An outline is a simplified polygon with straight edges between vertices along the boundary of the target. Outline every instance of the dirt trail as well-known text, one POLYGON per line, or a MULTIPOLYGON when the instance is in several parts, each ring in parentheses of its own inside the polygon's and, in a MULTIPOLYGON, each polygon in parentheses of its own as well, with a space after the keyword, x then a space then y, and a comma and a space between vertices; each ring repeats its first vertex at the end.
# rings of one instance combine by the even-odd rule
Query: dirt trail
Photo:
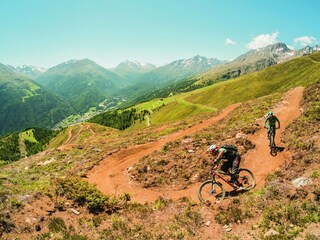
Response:
MULTIPOLYGON (((255 149, 251 150, 245 157, 245 161, 240 166, 248 168, 253 171, 257 179, 257 187, 263 186, 265 182, 267 174, 268 175, 282 166, 286 164, 290 161, 291 154, 287 151, 278 152, 277 156, 274 157, 270 155, 269 144, 267 137, 267 129, 262 128, 254 135, 249 138, 256 145, 255 149)), ((282 144, 280 140, 281 133, 284 131, 285 127, 301 114, 300 107, 300 102, 302 98, 304 87, 298 87, 288 92, 287 91, 285 98, 273 111, 280 121, 281 125, 281 128, 276 130, 275 142, 278 147, 282 147, 282 144)), ((259 125, 263 126, 264 119, 259 121, 259 125)))
POLYGON ((156 190, 142 188, 131 180, 127 172, 127 168, 131 166, 144 156, 149 154, 156 150, 160 150, 166 143, 176 140, 186 135, 192 134, 217 122, 223 119, 240 104, 235 104, 228 107, 216 116, 206 120, 194 126, 166 136, 158 141, 134 146, 121 150, 121 151, 110 156, 101 161, 99 165, 95 166, 88 174, 88 181, 97 185, 98 189, 107 194, 120 194, 124 192, 128 192, 134 201, 142 202, 153 201, 157 199, 160 196, 176 199, 183 196, 190 196, 195 194, 198 185, 194 185, 185 190, 179 191, 165 191, 162 188, 160 193, 156 190))
POLYGON ((67 140, 62 144, 65 145, 70 142, 71 139, 73 135, 72 134, 72 128, 70 128, 68 132, 68 136, 67 140))
MULTIPOLYGON (((174 141, 186 135, 194 133, 215 123, 224 118, 240 104, 236 104, 230 106, 214 117, 206 120, 190 128, 171 134, 156 142, 152 142, 127 148, 104 159, 88 173, 88 181, 97 185, 98 189, 107 194, 120 194, 124 192, 129 192, 133 200, 141 203, 154 201, 161 196, 168 198, 177 199, 184 196, 187 196, 197 201, 197 190, 199 183, 191 185, 186 189, 178 191, 174 191, 171 189, 147 189, 143 188, 131 180, 127 172, 127 168, 131 166, 142 157, 151 153, 156 150, 159 150, 168 142, 174 141)), ((284 164, 287 159, 288 152, 279 152, 276 157, 272 157, 269 153, 268 143, 266 137, 266 129, 261 129, 254 135, 250 139, 256 144, 256 148, 248 153, 244 158, 245 159, 242 163, 242 167, 246 167, 252 170, 256 175, 258 187, 263 185, 267 175, 284 164)), ((281 122, 281 129, 278 129, 276 137, 276 143, 280 143, 280 134, 289 123, 300 114, 299 107, 299 103, 303 94, 303 88, 299 87, 288 92, 284 101, 273 110, 281 122)), ((263 118, 259 123, 263 125, 263 118)))
POLYGON ((91 138, 92 137, 96 135, 96 134, 93 130, 90 125, 83 126, 81 123, 81 126, 76 134, 74 135, 72 132, 73 129, 71 128, 69 129, 68 134, 68 138, 63 144, 58 147, 59 150, 65 150, 70 149, 76 146, 78 144, 72 143, 84 130, 89 131, 90 131, 91 135, 91 136, 86 139, 85 142, 89 141, 91 138))

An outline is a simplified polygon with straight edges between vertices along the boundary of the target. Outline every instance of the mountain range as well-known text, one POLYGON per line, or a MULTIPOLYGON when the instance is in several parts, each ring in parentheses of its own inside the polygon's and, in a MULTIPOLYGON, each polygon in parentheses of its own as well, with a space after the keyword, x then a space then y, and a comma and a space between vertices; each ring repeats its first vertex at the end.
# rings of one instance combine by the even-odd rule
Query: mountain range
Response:
POLYGON ((139 78, 137 80, 138 83, 150 84, 159 86, 167 84, 167 83, 177 81, 184 78, 191 77, 195 75, 206 71, 211 68, 220 64, 224 63, 225 61, 212 58, 208 58, 198 55, 194 57, 189 59, 182 59, 174 61, 166 65, 153 70, 143 75, 139 78))
POLYGON ((11 69, 13 72, 21 74, 26 76, 32 79, 34 79, 41 75, 43 73, 47 70, 46 68, 38 67, 30 65, 20 65, 15 67, 13 66, 7 65, 7 67, 11 69))
POLYGON ((231 78, 237 77, 241 75, 261 70, 272 65, 288 61, 294 58, 310 54, 318 50, 320 50, 319 46, 310 47, 308 46, 302 49, 297 50, 293 50, 289 49, 285 43, 276 43, 260 49, 252 50, 240 56, 233 60, 228 62, 212 68, 203 74, 195 77, 194 79, 197 84, 204 84, 209 82, 209 84, 216 82, 227 80, 231 78))
MULTIPOLYGON (((213 239, 266 239, 319 239, 320 206, 319 175, 320 162, 319 133, 320 51, 312 54, 274 65, 259 71, 183 94, 161 99, 156 99, 119 111, 101 114, 95 123, 86 122, 70 126, 58 132, 31 129, 0 138, 0 194, 2 201, 0 205, 0 236, 4 239, 138 239, 213 239), (207 152, 208 144, 234 144, 243 158, 241 167, 248 169, 239 179, 246 190, 234 190, 221 182, 215 183, 215 194, 212 194, 212 178, 208 174, 212 164, 207 152), (277 155, 270 154, 269 143, 263 125, 263 116, 270 110, 274 111, 281 122, 281 129, 277 130, 277 155), (124 130, 115 129, 113 123, 133 124, 124 130), (141 113, 146 115, 135 116, 141 113), (43 152, 32 156, 39 151, 43 152)), ((14 74, 10 81, 21 76, 14 74)), ((1 69, 6 74, 7 69, 1 69)))
POLYGON ((204 72, 214 66, 223 62, 223 61, 198 56, 188 59, 184 59, 178 60, 164 66, 158 68, 152 64, 127 61, 119 64, 116 68, 108 70, 88 59, 80 60, 71 60, 49 69, 34 80, 43 86, 49 91, 55 94, 69 103, 77 112, 82 113, 86 112, 91 107, 95 107, 102 103, 107 105, 115 100, 113 98, 119 96, 124 99, 131 100, 155 89, 159 89, 173 82, 204 72))
POLYGON ((116 107, 125 100, 130 105, 157 97, 165 97, 173 93, 187 91, 217 82, 223 81, 249 73, 261 70, 270 66, 287 61, 293 58, 309 54, 320 49, 320 46, 308 47, 298 50, 291 50, 283 43, 277 43, 266 47, 250 51, 229 62, 213 58, 208 58, 198 55, 188 59, 180 59, 160 67, 147 63, 140 63, 136 61, 126 61, 111 69, 107 69, 88 59, 68 61, 48 69, 25 65, 16 67, 1 64, 0 73, 0 98, 2 107, 0 121, 1 126, 0 135, 10 131, 22 130, 26 127, 37 126, 51 127, 62 119, 73 113, 85 113, 90 108, 103 106, 101 110, 112 107, 116 107))
POLYGON ((224 63, 225 61, 213 58, 208 58, 198 55, 188 59, 183 59, 177 60, 148 72, 134 79, 134 83, 127 87, 122 90, 121 93, 132 96, 130 98, 138 98, 132 102, 139 101, 141 99, 146 100, 153 97, 158 97, 157 92, 162 89, 168 86, 176 83, 183 80, 200 74, 217 65, 224 63), (146 98, 140 96, 142 96, 149 96, 146 98))

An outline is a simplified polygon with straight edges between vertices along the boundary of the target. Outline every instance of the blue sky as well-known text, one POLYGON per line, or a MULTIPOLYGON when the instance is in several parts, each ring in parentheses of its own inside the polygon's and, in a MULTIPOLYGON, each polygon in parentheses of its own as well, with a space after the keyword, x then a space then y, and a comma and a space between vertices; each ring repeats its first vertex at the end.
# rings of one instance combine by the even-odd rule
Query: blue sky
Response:
POLYGON ((13 65, 28 64, 48 68, 68 60, 88 58, 107 68, 114 67, 121 62, 127 60, 134 60, 161 65, 178 59, 189 58, 198 55, 230 60, 250 50, 277 42, 283 42, 295 49, 308 45, 319 44, 320 38, 319 30, 320 22, 319 12, 320 6, 320 1, 304 0, 271 0, 267 1, 251 0, 0 0, 0 63, 13 65))

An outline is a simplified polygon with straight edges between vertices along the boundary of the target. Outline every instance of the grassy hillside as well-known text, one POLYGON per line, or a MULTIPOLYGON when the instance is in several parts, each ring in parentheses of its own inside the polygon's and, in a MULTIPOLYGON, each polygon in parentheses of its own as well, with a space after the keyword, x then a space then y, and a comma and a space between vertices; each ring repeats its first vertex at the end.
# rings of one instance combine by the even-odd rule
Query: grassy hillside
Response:
MULTIPOLYGON (((227 203, 219 206, 214 218, 216 222, 222 225, 245 225, 240 229, 245 229, 258 239, 294 239, 299 236, 303 239, 317 239, 320 235, 315 229, 320 225, 320 211, 319 204, 320 190, 319 186, 320 176, 319 172, 320 160, 320 143, 318 134, 320 126, 320 103, 319 99, 320 81, 308 86, 305 91, 302 104, 303 114, 288 126, 282 136, 282 140, 293 153, 293 159, 291 163, 269 175, 265 186, 237 197, 231 197, 227 203), (308 186, 297 188, 293 188, 292 181, 302 176, 312 180, 308 186), (271 229, 277 231, 278 236, 274 238, 264 236, 271 229), (256 223, 251 226, 247 226, 248 219, 256 223)), ((208 143, 217 143, 230 142, 237 145, 242 156, 255 146, 248 140, 234 138, 238 132, 253 133, 260 127, 255 124, 255 120, 264 115, 268 110, 273 108, 280 100, 282 94, 275 94, 256 99, 242 104, 238 109, 220 123, 192 135, 185 139, 169 143, 161 150, 144 157, 135 165, 131 171, 132 178, 139 182, 146 188, 155 188, 164 189, 168 188, 183 189, 194 183, 208 179, 208 170, 212 164, 206 153, 208 143), (188 153, 187 149, 193 149, 195 153, 188 153)), ((236 239, 246 233, 242 232, 237 235, 230 234, 228 239, 236 239)))
MULTIPOLYGON (((150 119, 151 124, 159 125, 177 121, 185 120, 191 118, 196 118, 202 115, 211 114, 234 103, 244 102, 250 100, 267 95, 277 93, 281 93, 293 87, 300 86, 306 86, 316 82, 320 77, 320 53, 319 51, 311 55, 294 59, 290 61, 270 67, 259 72, 253 73, 231 80, 219 83, 189 92, 166 98, 160 98, 145 102, 134 106, 139 111, 147 110, 151 112, 150 119)), ((141 128, 146 126, 145 123, 141 128)))
POLYGON ((189 79, 199 74, 204 72, 212 67, 223 63, 223 61, 216 59, 207 58, 199 56, 194 57, 189 59, 183 59, 177 60, 168 64, 157 68, 142 75, 135 79, 131 79, 131 82, 134 82, 133 86, 130 86, 120 91, 123 96, 130 96, 129 100, 127 104, 135 104, 143 101, 147 101, 156 97, 167 97, 170 93, 184 90, 189 89, 194 82, 193 79, 191 82, 189 79))
POLYGON ((214 85, 200 91, 185 99, 188 101, 213 107, 220 109, 234 103, 241 102, 273 93, 281 93, 292 87, 299 86, 306 86, 315 82, 320 78, 320 53, 319 51, 311 55, 291 60, 291 61, 273 66, 259 72, 243 76, 236 79, 214 85))
POLYGON ((108 111, 104 113, 99 114, 88 120, 88 122, 95 123, 106 126, 118 129, 123 130, 129 127, 137 121, 141 121, 140 122, 144 121, 145 116, 149 114, 149 112, 147 111, 143 111, 139 113, 138 114, 136 108, 132 108, 127 110, 121 111, 108 111))
POLYGON ((88 59, 82 60, 72 60, 68 62, 60 64, 47 70, 46 72, 34 80, 52 92, 69 102, 73 108, 77 110, 77 112, 84 113, 91 107, 95 107, 120 89, 120 87, 124 85, 123 79, 114 73, 100 66, 94 62, 88 59))
POLYGON ((224 81, 237 77, 264 69, 273 65, 285 62, 295 58, 310 54, 316 51, 316 47, 313 48, 308 46, 304 48, 297 50, 290 50, 285 43, 276 43, 266 47, 250 51, 244 54, 229 62, 213 68, 203 74, 194 78, 195 82, 195 85, 206 85, 219 82, 224 81))
POLYGON ((0 165, 8 163, 8 162, 20 159, 21 155, 19 143, 19 134, 17 131, 16 133, 10 134, 1 138, 0 139, 0 165))
POLYGON ((0 236, 6 238, 16 237, 42 239, 211 239, 213 235, 219 239, 293 239, 300 235, 302 239, 317 239, 320 217, 319 201, 320 197, 319 178, 320 151, 318 134, 319 124, 319 66, 320 54, 316 53, 272 68, 241 78, 163 100, 159 99, 135 106, 140 110, 151 109, 151 127, 131 128, 124 131, 120 131, 88 123, 71 126, 58 134, 51 142, 48 151, 8 165, 0 167, 0 236), (169 142, 162 150, 144 157, 129 175, 135 183, 148 187, 177 186, 185 187, 192 183, 206 178, 209 164, 205 150, 208 143, 229 140, 237 144, 242 154, 255 147, 251 142, 234 138, 237 132, 253 133, 258 129, 253 120, 259 117, 279 102, 285 89, 299 85, 306 86, 302 108, 304 113, 286 129, 283 136, 284 143, 293 153, 292 163, 270 175, 264 187, 245 193, 230 197, 219 206, 206 206, 198 204, 186 197, 177 201, 161 198, 151 203, 141 204, 129 201, 129 195, 120 195, 104 196, 84 180, 89 170, 115 152, 130 146, 160 139, 162 128, 156 128, 152 123, 165 124, 173 128, 178 126, 184 128, 201 120, 205 114, 211 114, 224 106, 237 101, 244 101, 239 108, 217 125, 208 128, 181 141, 169 142), (313 183, 303 188, 292 188, 291 181, 299 176, 311 177, 313 183), (264 237, 270 229, 276 230, 279 234, 274 237, 264 237), (190 145, 198 154, 189 154, 185 151, 190 145), (225 225, 232 226, 231 232, 226 231, 225 225), (79 211, 79 215, 74 214, 71 209, 79 211))
MULTIPOLYGON (((312 149, 312 154, 295 160, 291 168, 279 171, 269 177, 269 181, 265 187, 248 193, 233 197, 219 208, 198 205, 187 198, 174 202, 163 197, 152 203, 140 204, 131 202, 124 196, 115 199, 100 195, 92 186, 73 176, 82 174, 110 151, 120 146, 125 147, 122 143, 137 137, 133 135, 126 137, 120 132, 110 134, 109 129, 90 124, 83 127, 86 131, 80 132, 81 126, 73 126, 58 135, 60 139, 67 139, 71 128, 74 136, 80 133, 74 142, 76 147, 62 151, 53 149, 42 155, 2 168, 0 192, 5 201, 0 206, 11 218, 0 217, 6 231, 11 235, 18 229, 22 234, 45 239, 67 239, 71 237, 78 239, 95 239, 91 237, 106 239, 135 239, 138 234, 144 239, 158 239, 162 237, 170 239, 209 239, 210 232, 205 224, 210 220, 210 228, 221 229, 224 239, 236 239, 246 234, 248 240, 252 235, 264 240, 264 234, 271 228, 277 230, 282 239, 291 239, 300 234, 306 239, 316 239, 316 235, 309 227, 312 221, 315 225, 319 220, 319 208, 316 201, 320 198, 316 183, 302 191, 296 190, 290 192, 282 191, 297 174, 311 176, 317 184, 319 180, 318 165, 320 156, 313 154, 319 151, 319 147, 312 149), (40 232, 35 231, 34 225, 28 222, 29 229, 27 233, 22 230, 27 226, 25 222, 20 223, 21 212, 32 215, 36 205, 31 212, 27 210, 32 202, 40 204, 46 203, 45 208, 53 212, 40 222, 40 217, 36 216, 36 222, 41 228, 40 232), (226 234, 223 226, 231 224, 233 230, 226 234), (80 211, 79 217, 69 211, 71 207, 80 211), (68 178, 59 178, 67 174, 68 178), (18 196, 26 196, 30 197, 26 199, 18 196), (95 134, 91 133, 90 127, 95 134)), ((155 186, 171 180, 170 185, 179 181, 186 183, 186 179, 192 182, 194 174, 199 173, 198 178, 205 178, 204 170, 209 164, 201 154, 193 155, 193 159, 182 153, 185 148, 182 141, 168 144, 163 151, 147 157, 149 168, 160 171, 153 173, 158 179, 159 173, 168 174, 155 182, 150 181, 145 185, 155 186), (170 160, 165 166, 163 158, 170 160), (176 170, 170 172, 170 166, 176 170)), ((269 96, 246 103, 214 129, 208 129, 193 136, 192 144, 203 152, 208 142, 218 139, 222 141, 250 124, 255 117, 259 116, 278 102, 281 95, 269 96)), ((316 95, 320 88, 313 86, 306 90, 304 104, 305 114, 289 127, 293 130, 286 131, 286 138, 295 139, 297 125, 303 127, 306 139, 318 129, 312 124, 318 122, 318 114, 314 110, 319 104, 316 95)), ((292 150, 309 152, 303 147, 293 144, 288 141, 292 150)), ((248 142, 238 143, 244 151, 252 147, 248 142)), ((3 236, 9 236, 4 231, 3 236)), ((142 179, 149 178, 148 174, 142 179)))
POLYGON ((48 144, 50 140, 56 136, 59 131, 55 131, 47 129, 37 128, 32 128, 22 131, 21 133, 17 132, 10 134, 0 138, 0 163, 5 164, 18 160, 23 157, 33 155, 45 149, 46 145, 48 144))
POLYGON ((68 104, 47 91, 38 84, 23 76, 12 72, 5 66, 0 64, 0 100, 1 104, 0 113, 0 136, 6 133, 25 129, 26 128, 34 126, 43 127, 53 127, 58 122, 66 117, 74 111, 68 106, 68 104))

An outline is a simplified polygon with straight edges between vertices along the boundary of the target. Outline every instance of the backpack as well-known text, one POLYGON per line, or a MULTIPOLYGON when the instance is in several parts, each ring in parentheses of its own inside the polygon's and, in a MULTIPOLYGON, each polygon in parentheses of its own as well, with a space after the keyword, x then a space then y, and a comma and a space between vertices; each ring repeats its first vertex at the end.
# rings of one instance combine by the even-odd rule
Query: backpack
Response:
POLYGON ((221 148, 224 148, 228 151, 232 151, 230 152, 236 153, 238 150, 236 146, 228 144, 224 144, 226 145, 221 146, 221 148))

